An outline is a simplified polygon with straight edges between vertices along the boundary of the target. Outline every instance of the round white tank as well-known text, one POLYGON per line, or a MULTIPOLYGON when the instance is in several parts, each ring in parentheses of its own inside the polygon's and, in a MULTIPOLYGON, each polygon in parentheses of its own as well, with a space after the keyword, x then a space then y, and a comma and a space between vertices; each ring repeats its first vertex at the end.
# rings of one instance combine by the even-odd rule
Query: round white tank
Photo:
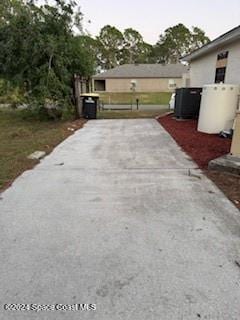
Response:
POLYGON ((218 134, 223 130, 228 130, 232 129, 238 105, 239 93, 239 85, 221 84, 215 84, 213 85, 204 85, 203 89, 200 110, 198 125, 198 131, 206 133, 214 134, 218 134))

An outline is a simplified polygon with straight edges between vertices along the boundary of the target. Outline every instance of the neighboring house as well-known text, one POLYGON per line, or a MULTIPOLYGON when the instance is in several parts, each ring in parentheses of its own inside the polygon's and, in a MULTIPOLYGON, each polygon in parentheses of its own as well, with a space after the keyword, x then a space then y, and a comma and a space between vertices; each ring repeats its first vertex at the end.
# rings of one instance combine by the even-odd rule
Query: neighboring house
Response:
POLYGON ((104 72, 93 77, 93 90, 99 92, 130 92, 134 90, 138 92, 167 92, 178 87, 186 86, 187 79, 186 74, 188 70, 188 66, 181 64, 171 64, 167 65, 155 64, 125 64, 104 72))
POLYGON ((206 45, 186 56, 182 58, 182 61, 188 62, 190 65, 190 87, 202 87, 203 85, 217 83, 240 84, 240 25, 214 40, 206 45))

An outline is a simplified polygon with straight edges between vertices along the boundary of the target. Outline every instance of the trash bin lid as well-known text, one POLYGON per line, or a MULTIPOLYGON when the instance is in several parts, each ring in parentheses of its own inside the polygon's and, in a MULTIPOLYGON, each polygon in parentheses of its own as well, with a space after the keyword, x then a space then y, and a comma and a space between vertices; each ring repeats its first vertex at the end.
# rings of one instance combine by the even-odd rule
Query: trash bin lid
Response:
POLYGON ((82 96, 80 97, 88 97, 99 98, 99 94, 93 93, 85 93, 80 95, 82 96))

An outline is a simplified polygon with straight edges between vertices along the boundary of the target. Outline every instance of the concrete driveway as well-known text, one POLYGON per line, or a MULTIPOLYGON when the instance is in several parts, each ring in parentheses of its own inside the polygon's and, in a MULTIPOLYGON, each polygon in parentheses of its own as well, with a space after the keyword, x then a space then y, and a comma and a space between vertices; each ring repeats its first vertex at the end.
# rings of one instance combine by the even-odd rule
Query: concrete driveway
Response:
POLYGON ((196 165, 180 149, 156 120, 139 120, 113 120, 91 121, 60 145, 32 171, 25 172, 8 190, 1 195, 0 206, 1 229, 0 236, 0 298, 1 304, 0 319, 31 319, 148 320, 186 320, 203 319, 240 320, 240 267, 236 262, 240 256, 240 223, 239 212, 213 184, 196 169, 196 165), (97 311, 4 311, 3 304, 35 304, 32 309, 40 308, 44 305, 53 305, 57 310, 66 308, 55 304, 71 305, 76 304, 97 304, 97 311))

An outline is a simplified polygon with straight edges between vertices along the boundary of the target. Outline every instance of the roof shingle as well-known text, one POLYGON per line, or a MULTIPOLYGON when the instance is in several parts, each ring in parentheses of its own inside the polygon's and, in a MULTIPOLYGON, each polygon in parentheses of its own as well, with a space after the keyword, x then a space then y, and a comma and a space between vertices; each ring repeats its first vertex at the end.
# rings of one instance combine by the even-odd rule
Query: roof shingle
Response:
POLYGON ((179 63, 180 64, 169 64, 165 65, 157 64, 127 64, 119 66, 97 75, 92 78, 96 79, 117 78, 181 78, 183 74, 188 71, 188 67, 184 65, 179 63))

